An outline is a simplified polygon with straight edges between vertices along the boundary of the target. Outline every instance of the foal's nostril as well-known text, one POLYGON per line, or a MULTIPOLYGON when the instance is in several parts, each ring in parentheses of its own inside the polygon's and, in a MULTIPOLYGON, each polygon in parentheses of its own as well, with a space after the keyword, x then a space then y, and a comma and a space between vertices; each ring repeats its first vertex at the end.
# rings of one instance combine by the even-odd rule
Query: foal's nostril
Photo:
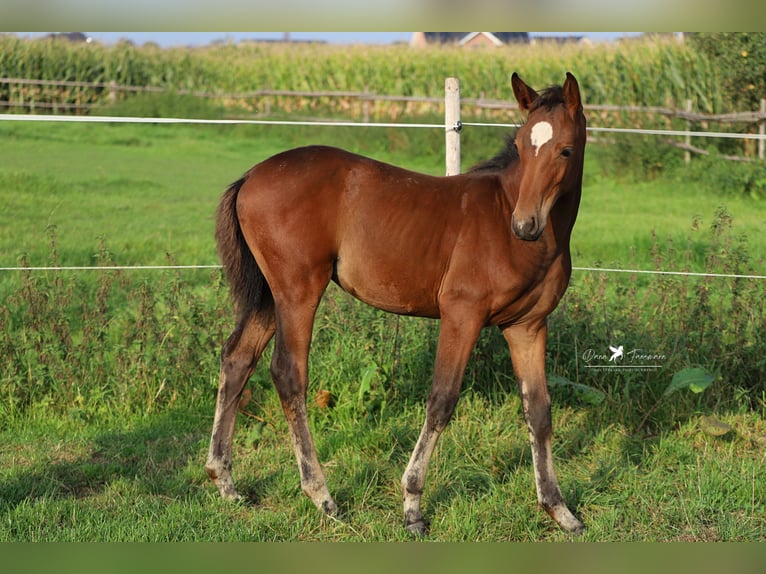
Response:
POLYGON ((512 220, 512 226, 514 234, 520 239, 528 241, 533 241, 537 239, 541 233, 541 230, 538 224, 536 216, 531 216, 526 219, 519 220, 514 217, 512 220))
POLYGON ((517 228, 520 233, 526 235, 533 233, 536 227, 535 222, 535 217, 530 217, 530 218, 522 220, 517 224, 517 228))

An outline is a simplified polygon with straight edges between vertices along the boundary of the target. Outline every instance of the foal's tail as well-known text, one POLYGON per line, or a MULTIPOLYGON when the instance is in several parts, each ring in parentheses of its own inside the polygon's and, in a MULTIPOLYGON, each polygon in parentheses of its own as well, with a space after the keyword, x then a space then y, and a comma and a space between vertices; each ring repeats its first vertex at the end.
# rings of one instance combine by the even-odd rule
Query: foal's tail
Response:
POLYGON ((246 174, 228 187, 221 200, 217 211, 215 235, 218 251, 225 273, 230 285, 230 290, 240 319, 260 309, 271 295, 269 288, 246 242, 239 223, 236 206, 239 191, 247 179, 246 174))

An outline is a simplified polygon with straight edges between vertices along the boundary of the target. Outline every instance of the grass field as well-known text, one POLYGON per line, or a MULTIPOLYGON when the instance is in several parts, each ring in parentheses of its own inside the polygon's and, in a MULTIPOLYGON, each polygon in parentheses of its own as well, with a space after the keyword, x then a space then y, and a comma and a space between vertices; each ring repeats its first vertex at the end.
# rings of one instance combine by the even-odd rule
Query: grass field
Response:
MULTIPOLYGON (((297 134, 265 128, 161 126, 145 127, 118 125, 24 125, 12 123, 0 126, 3 150, 0 176, 5 196, 3 218, 12 223, 0 229, 0 250, 3 266, 13 266, 22 255, 29 255, 31 265, 44 265, 49 255, 46 229, 55 226, 62 265, 82 265, 94 262, 100 237, 104 238, 120 264, 162 264, 170 252, 181 264, 216 263, 212 232, 212 215, 223 188, 253 164, 301 141, 356 144, 360 151, 405 167, 435 174, 443 173, 443 158, 437 154, 444 141, 437 129, 423 135, 426 152, 422 155, 392 130, 367 140, 366 134, 349 135, 349 130, 374 131, 363 128, 296 129, 297 134)), ((766 240, 760 231, 766 223, 766 210, 760 202, 724 192, 720 196, 674 180, 637 183, 605 178, 591 170, 594 175, 586 178, 581 209, 573 240, 576 266, 652 265, 652 233, 662 241, 706 243, 706 233, 721 205, 732 216, 735 232, 746 236, 748 249, 755 262, 766 258, 766 240)), ((485 136, 477 149, 466 149, 466 166, 492 154, 501 145, 502 133, 498 131, 496 141, 485 136)))
MULTIPOLYGON (((436 323, 379 314, 331 289, 319 311, 312 357, 310 399, 319 388, 332 391, 336 406, 325 410, 310 400, 310 416, 331 489, 342 509, 341 521, 321 517, 301 492, 286 425, 268 378, 268 351, 250 384, 252 399, 241 411, 235 443, 235 478, 247 501, 224 504, 202 470, 212 421, 219 345, 233 325, 225 288, 216 269, 193 271, 33 272, 3 271, 0 277, 3 373, 0 382, 0 541, 408 540, 401 526, 399 480, 422 422, 437 331, 436 323)), ((551 319, 549 362, 554 402, 554 451, 564 495, 588 527, 583 541, 764 541, 766 530, 766 409, 762 283, 719 279, 650 278, 577 272, 564 303, 551 319), (585 347, 602 348, 618 339, 666 357, 657 372, 594 373, 581 358, 585 347), (700 366, 715 379, 707 390, 666 392, 675 373, 700 366)), ((251 165, 277 151, 302 142, 337 143, 413 169, 440 174, 442 132, 415 136, 416 146, 395 132, 360 136, 341 128, 305 129, 157 126, 115 126, 0 123, 0 265, 181 264, 216 264, 212 216, 223 188, 251 165)), ((569 540, 536 505, 528 441, 506 349, 497 333, 489 332, 481 339, 467 370, 462 400, 433 460, 424 498, 433 541, 569 540)), ((682 180, 637 182, 603 175, 595 149, 588 160, 582 206, 574 237, 574 265, 764 273, 766 206, 757 200, 685 185, 682 180)), ((468 157, 490 156, 495 145, 478 139, 468 157)))

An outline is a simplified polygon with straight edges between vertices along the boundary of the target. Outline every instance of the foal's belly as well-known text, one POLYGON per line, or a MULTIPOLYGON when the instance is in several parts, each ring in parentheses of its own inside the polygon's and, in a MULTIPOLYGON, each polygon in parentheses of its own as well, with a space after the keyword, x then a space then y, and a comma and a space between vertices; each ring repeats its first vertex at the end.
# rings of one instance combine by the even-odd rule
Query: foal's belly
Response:
POLYGON ((418 273, 416 264, 398 262, 396 266, 385 257, 376 258, 370 253, 362 261, 359 257, 345 256, 342 252, 336 261, 333 278, 340 287, 356 298, 374 307, 392 313, 424 317, 439 318, 439 312, 437 300, 438 281, 428 277, 427 272, 418 273))

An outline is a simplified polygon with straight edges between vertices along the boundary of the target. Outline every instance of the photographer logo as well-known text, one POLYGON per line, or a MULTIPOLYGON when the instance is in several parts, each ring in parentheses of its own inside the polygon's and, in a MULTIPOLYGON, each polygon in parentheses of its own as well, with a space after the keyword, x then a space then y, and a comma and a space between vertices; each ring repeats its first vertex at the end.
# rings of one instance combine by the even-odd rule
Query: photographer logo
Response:
POLYGON ((627 349, 623 344, 615 345, 609 344, 607 350, 602 351, 592 348, 587 349, 581 354, 586 368, 609 370, 618 370, 649 371, 663 368, 663 363, 668 357, 663 353, 648 351, 638 348, 627 349))

